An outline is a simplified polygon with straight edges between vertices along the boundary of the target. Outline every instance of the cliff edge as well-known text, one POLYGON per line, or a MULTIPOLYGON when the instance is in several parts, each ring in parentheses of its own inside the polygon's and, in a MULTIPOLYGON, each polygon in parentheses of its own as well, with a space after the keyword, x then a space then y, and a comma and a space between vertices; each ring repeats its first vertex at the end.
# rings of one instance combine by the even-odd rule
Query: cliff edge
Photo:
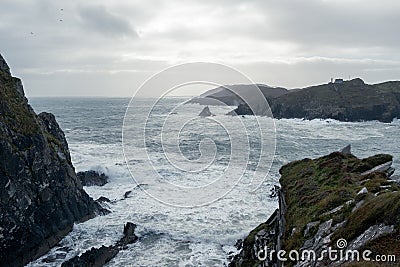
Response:
POLYGON ((99 207, 86 193, 76 175, 72 164, 67 142, 63 133, 53 115, 48 113, 35 114, 25 97, 21 80, 11 76, 10 69, 4 59, 0 54, 0 238, 0 266, 22 266, 32 260, 44 254, 72 229, 74 222, 82 221, 90 218, 100 211, 99 207))
POLYGON ((241 244, 242 249, 232 260, 229 266, 364 266, 377 266, 375 260, 377 256, 384 255, 388 262, 382 262, 383 266, 397 266, 400 260, 400 177, 392 175, 395 170, 391 167, 392 161, 392 155, 380 154, 364 159, 360 159, 351 154, 348 148, 340 152, 335 152, 317 159, 305 159, 289 163, 280 169, 281 179, 281 187, 278 191, 279 207, 267 221, 261 224, 248 235, 241 244), (336 250, 335 258, 327 254, 328 250, 336 250), (365 251, 369 251, 366 258, 362 255, 365 251), (278 256, 280 250, 285 251, 278 256))

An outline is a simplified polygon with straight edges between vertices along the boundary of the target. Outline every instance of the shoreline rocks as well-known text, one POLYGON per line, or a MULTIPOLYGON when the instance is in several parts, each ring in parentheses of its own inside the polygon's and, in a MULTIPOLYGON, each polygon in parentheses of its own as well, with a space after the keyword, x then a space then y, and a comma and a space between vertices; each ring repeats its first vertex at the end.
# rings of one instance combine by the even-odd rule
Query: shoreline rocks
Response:
POLYGON ((96 171, 92 170, 87 170, 89 171, 85 171, 79 172, 78 171, 77 176, 81 182, 83 186, 102 186, 108 183, 109 177, 104 174, 105 173, 100 173, 96 171))
POLYGON ((102 246, 98 248, 92 248, 86 251, 81 255, 73 258, 65 262, 60 266, 65 267, 84 267, 88 266, 93 267, 100 267, 108 262, 117 255, 120 250, 126 249, 126 245, 136 242, 138 238, 135 234, 136 225, 130 222, 127 222, 124 227, 123 236, 115 245, 109 246, 102 246))

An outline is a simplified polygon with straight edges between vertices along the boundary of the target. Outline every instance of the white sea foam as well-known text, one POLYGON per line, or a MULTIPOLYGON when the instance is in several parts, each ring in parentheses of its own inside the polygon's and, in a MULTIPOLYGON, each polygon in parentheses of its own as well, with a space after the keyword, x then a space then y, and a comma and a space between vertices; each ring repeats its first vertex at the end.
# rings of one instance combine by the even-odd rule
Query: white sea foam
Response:
MULTIPOLYGON (((389 153, 394 155, 394 167, 399 167, 400 152, 399 119, 388 125, 379 122, 347 123, 330 120, 317 120, 307 121, 296 119, 287 119, 277 120, 277 149, 275 159, 268 177, 259 190, 252 192, 248 187, 248 182, 252 169, 257 162, 255 158, 250 159, 248 169, 243 181, 224 198, 208 206, 197 208, 176 208, 159 203, 138 188, 129 174, 122 154, 120 134, 121 128, 121 119, 108 125, 100 125, 96 122, 91 123, 91 117, 96 118, 96 108, 80 115, 85 118, 75 120, 76 126, 69 122, 68 113, 60 112, 61 121, 68 126, 66 132, 74 165, 78 172, 91 169, 103 172, 110 177, 110 182, 102 187, 84 187, 93 198, 104 196, 117 201, 109 204, 112 214, 100 216, 86 222, 75 225, 73 231, 61 241, 60 246, 71 248, 70 252, 61 252, 58 246, 41 258, 33 262, 27 266, 43 266, 42 259, 52 255, 64 253, 67 259, 79 254, 93 246, 111 245, 121 237, 124 223, 130 221, 138 225, 137 233, 140 237, 139 241, 118 254, 107 266, 221 266, 227 263, 228 253, 235 252, 233 246, 238 238, 242 238, 251 230, 267 219, 277 206, 276 201, 268 196, 272 186, 278 183, 279 176, 278 171, 282 165, 293 160, 324 155, 351 143, 355 155, 363 157, 377 153, 389 153), (132 191, 129 197, 124 200, 124 192, 132 191)), ((203 180, 216 178, 226 167, 223 155, 219 155, 220 163, 188 182, 201 184, 203 180)), ((183 182, 164 161, 159 161, 158 167, 168 174, 170 178, 179 183, 183 182)), ((125 101, 115 102, 113 117, 123 116, 125 101)), ((211 112, 217 113, 219 119, 229 121, 232 117, 223 115, 228 110, 211 107, 211 112)), ((147 155, 137 154, 130 163, 133 167, 147 161, 147 155)), ((193 109, 201 111, 202 107, 198 105, 188 105, 193 109)), ((138 177, 147 177, 149 173, 133 173, 138 177)), ((145 186, 157 188, 157 180, 145 186)), ((54 266, 60 265, 65 259, 59 259, 54 262, 54 266)), ((53 112, 50 99, 46 110, 53 112)), ((80 112, 72 106, 70 112, 80 112)), ((244 119, 250 121, 255 119, 251 116, 244 119)), ((97 106, 96 99, 91 105, 97 106)), ((172 115, 179 119, 180 114, 172 115)))

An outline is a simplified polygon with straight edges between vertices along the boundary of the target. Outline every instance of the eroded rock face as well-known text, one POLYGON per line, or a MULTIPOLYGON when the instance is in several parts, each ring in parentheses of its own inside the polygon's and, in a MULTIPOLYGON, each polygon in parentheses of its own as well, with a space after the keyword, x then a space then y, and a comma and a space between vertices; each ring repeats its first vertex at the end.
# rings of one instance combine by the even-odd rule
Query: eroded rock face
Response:
POLYGON ((67 143, 63 133, 52 114, 46 113, 36 115, 24 96, 22 84, 20 80, 11 76, 9 69, 3 58, 0 55, 0 219, 0 266, 22 266, 28 262, 44 254, 71 230, 74 222, 85 220, 94 216, 99 207, 84 191, 72 165, 67 143))

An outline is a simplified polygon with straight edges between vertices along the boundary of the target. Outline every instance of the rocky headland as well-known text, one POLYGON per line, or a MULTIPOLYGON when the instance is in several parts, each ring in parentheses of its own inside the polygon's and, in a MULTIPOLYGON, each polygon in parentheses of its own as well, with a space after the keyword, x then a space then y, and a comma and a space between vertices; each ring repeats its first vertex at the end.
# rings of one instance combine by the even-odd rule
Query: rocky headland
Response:
POLYGON ((282 88, 277 87, 277 88, 266 85, 261 84, 253 85, 249 85, 243 84, 241 85, 227 85, 212 89, 202 94, 198 97, 191 99, 188 103, 198 103, 204 105, 219 105, 223 104, 231 106, 237 106, 246 103, 238 95, 245 96, 257 87, 261 92, 264 97, 269 100, 278 97, 287 93, 289 93, 289 90, 282 88))
MULTIPOLYGON (((273 116, 278 119, 285 118, 300 118, 309 120, 316 119, 335 119, 341 121, 360 121, 377 120, 383 122, 390 122, 395 118, 400 118, 400 81, 392 81, 376 84, 367 84, 362 80, 358 78, 338 83, 330 83, 318 85, 300 89, 293 89, 289 90, 282 88, 274 88, 263 85, 257 85, 263 95, 268 102, 273 116)), ((257 107, 265 105, 265 101, 256 98, 252 99, 252 103, 245 103, 238 95, 251 95, 256 86, 244 85, 237 85, 235 86, 228 86, 224 89, 219 88, 211 90, 198 97, 191 100, 190 103, 197 103, 209 105, 208 101, 214 101, 215 104, 222 104, 238 106, 239 107, 228 114, 232 115, 266 115, 255 110, 251 110, 248 106, 257 107)))
POLYGON ((29 104, 25 96, 21 80, 11 76, 10 69, 4 59, 0 54, 0 252, 0 266, 22 266, 44 254, 64 237, 72 228, 74 223, 84 221, 104 212, 100 205, 87 195, 75 173, 66 139, 54 116, 49 113, 36 114, 29 104))
POLYGON ((281 186, 278 190, 279 207, 268 220, 257 227, 242 241, 236 245, 242 249, 232 260, 229 266, 349 266, 376 266, 377 263, 365 261, 360 255, 360 262, 350 257, 346 260, 340 257, 333 259, 322 253, 330 248, 338 250, 362 252, 368 250, 372 252, 367 258, 373 259, 377 255, 395 255, 397 262, 388 262, 386 266, 398 266, 400 259, 400 177, 393 175, 392 155, 380 154, 366 158, 360 159, 351 154, 349 146, 339 152, 335 152, 317 159, 305 159, 289 163, 280 169, 281 176, 280 181, 281 186), (285 262, 279 260, 276 253, 281 250, 288 252, 283 257, 289 260, 285 262), (298 258, 293 254, 294 261, 287 256, 292 249, 300 253, 298 258), (302 257, 304 251, 315 251, 317 260, 307 254, 302 257))

